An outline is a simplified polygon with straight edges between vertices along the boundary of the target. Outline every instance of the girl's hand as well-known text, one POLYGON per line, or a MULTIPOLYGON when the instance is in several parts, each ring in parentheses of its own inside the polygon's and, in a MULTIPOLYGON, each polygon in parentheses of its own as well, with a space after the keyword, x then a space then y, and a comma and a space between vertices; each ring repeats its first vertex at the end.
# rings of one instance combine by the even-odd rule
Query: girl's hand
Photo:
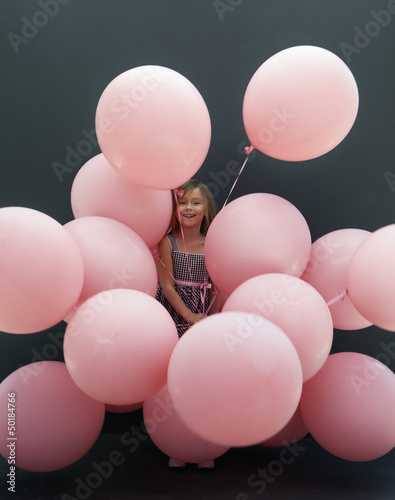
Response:
POLYGON ((187 322, 191 325, 192 325, 205 318, 206 318, 206 315, 202 313, 191 313, 187 315, 189 316, 185 318, 187 322))

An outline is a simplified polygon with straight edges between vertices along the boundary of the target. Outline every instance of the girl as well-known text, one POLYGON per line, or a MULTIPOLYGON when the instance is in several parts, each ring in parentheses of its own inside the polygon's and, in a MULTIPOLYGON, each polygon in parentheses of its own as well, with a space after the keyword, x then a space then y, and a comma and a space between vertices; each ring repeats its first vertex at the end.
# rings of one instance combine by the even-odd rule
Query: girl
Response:
MULTIPOLYGON (((215 215, 214 201, 210 191, 206 185, 192 178, 177 189, 173 203, 173 213, 170 232, 162 240, 158 246, 158 264, 159 284, 156 298, 164 305, 171 315, 176 325, 179 337, 183 335, 189 327, 204 318, 207 314, 217 312, 219 307, 219 297, 215 295, 205 264, 204 255, 204 243, 207 230, 215 215)), ((184 468, 186 464, 173 458, 169 459, 169 467, 178 469, 184 468)), ((214 468, 214 460, 198 464, 198 468, 202 470, 209 470, 214 468)))
POLYGON ((204 243, 207 230, 215 215, 214 200, 206 185, 192 178, 176 190, 174 195, 179 198, 174 202, 171 230, 158 245, 158 263, 159 285, 156 298, 164 305, 171 315, 176 325, 179 337, 181 337, 189 327, 206 316, 208 311, 213 313, 218 311, 219 302, 218 297, 214 297, 213 290, 205 264, 204 255, 204 243))

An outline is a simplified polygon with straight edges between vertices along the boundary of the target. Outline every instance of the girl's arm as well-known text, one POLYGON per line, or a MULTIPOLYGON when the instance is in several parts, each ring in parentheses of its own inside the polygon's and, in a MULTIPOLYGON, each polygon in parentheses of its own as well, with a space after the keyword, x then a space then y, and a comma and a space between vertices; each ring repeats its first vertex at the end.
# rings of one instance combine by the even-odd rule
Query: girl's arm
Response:
POLYGON ((203 318, 204 314, 195 314, 189 309, 175 289, 175 285, 174 280, 171 275, 173 271, 172 252, 170 243, 167 237, 164 237, 158 245, 158 256, 162 262, 162 263, 158 261, 158 273, 159 279, 164 295, 172 306, 189 324, 193 324, 203 318))

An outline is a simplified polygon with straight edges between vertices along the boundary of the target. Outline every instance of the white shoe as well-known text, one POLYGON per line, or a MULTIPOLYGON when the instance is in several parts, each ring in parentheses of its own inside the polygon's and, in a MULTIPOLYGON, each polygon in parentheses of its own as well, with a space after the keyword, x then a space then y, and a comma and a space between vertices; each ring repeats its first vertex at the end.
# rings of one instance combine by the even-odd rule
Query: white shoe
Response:
POLYGON ((186 463, 173 458, 170 458, 169 460, 168 467, 174 469, 181 469, 186 467, 186 463))
POLYGON ((214 460, 210 460, 205 462, 199 463, 198 464, 198 469, 203 470, 211 470, 215 468, 214 460))

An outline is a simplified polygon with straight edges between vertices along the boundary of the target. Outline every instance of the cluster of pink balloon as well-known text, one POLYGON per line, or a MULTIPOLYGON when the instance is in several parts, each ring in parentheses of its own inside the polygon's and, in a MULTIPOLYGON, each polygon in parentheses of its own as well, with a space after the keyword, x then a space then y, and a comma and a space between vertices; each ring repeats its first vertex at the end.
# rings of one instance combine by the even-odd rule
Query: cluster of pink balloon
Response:
MULTIPOLYGON (((66 467, 85 454, 99 435, 106 410, 121 412, 143 407, 145 425, 153 441, 166 454, 188 462, 200 462, 220 456, 231 447, 258 444, 278 447, 311 433, 322 446, 335 455, 351 460, 371 460, 392 449, 395 444, 394 416, 395 373, 375 359, 355 353, 330 354, 334 328, 355 330, 373 324, 395 332, 395 316, 390 298, 395 275, 392 259, 395 246, 395 225, 372 232, 346 228, 324 236, 312 244, 308 225, 299 210, 283 198, 267 193, 250 194, 232 201, 217 215, 206 237, 206 265, 224 300, 221 313, 210 316, 190 328, 180 341, 169 313, 154 299, 158 281, 153 249, 168 230, 172 209, 171 189, 195 175, 207 155, 211 137, 210 117, 200 93, 185 77, 165 67, 143 66, 118 75, 104 91, 97 106, 96 131, 102 153, 88 161, 75 176, 70 199, 75 219, 63 226, 49 216, 28 208, 12 207, 0 209, 0 330, 16 334, 36 333, 65 320, 67 324, 64 340, 65 363, 46 361, 21 367, 0 383, 0 407, 6 408, 10 397, 16 400, 18 444, 16 466, 33 471, 48 471, 66 467)), ((304 46, 286 49, 264 62, 247 86, 243 108, 244 125, 252 146, 270 156, 289 161, 309 160, 328 152, 346 136, 353 124, 358 110, 358 92, 352 73, 338 57, 323 48, 304 46)), ((8 435, 13 413, 0 412, 1 436, 8 435)), ((9 456, 8 440, 0 441, 0 454, 9 456)))

